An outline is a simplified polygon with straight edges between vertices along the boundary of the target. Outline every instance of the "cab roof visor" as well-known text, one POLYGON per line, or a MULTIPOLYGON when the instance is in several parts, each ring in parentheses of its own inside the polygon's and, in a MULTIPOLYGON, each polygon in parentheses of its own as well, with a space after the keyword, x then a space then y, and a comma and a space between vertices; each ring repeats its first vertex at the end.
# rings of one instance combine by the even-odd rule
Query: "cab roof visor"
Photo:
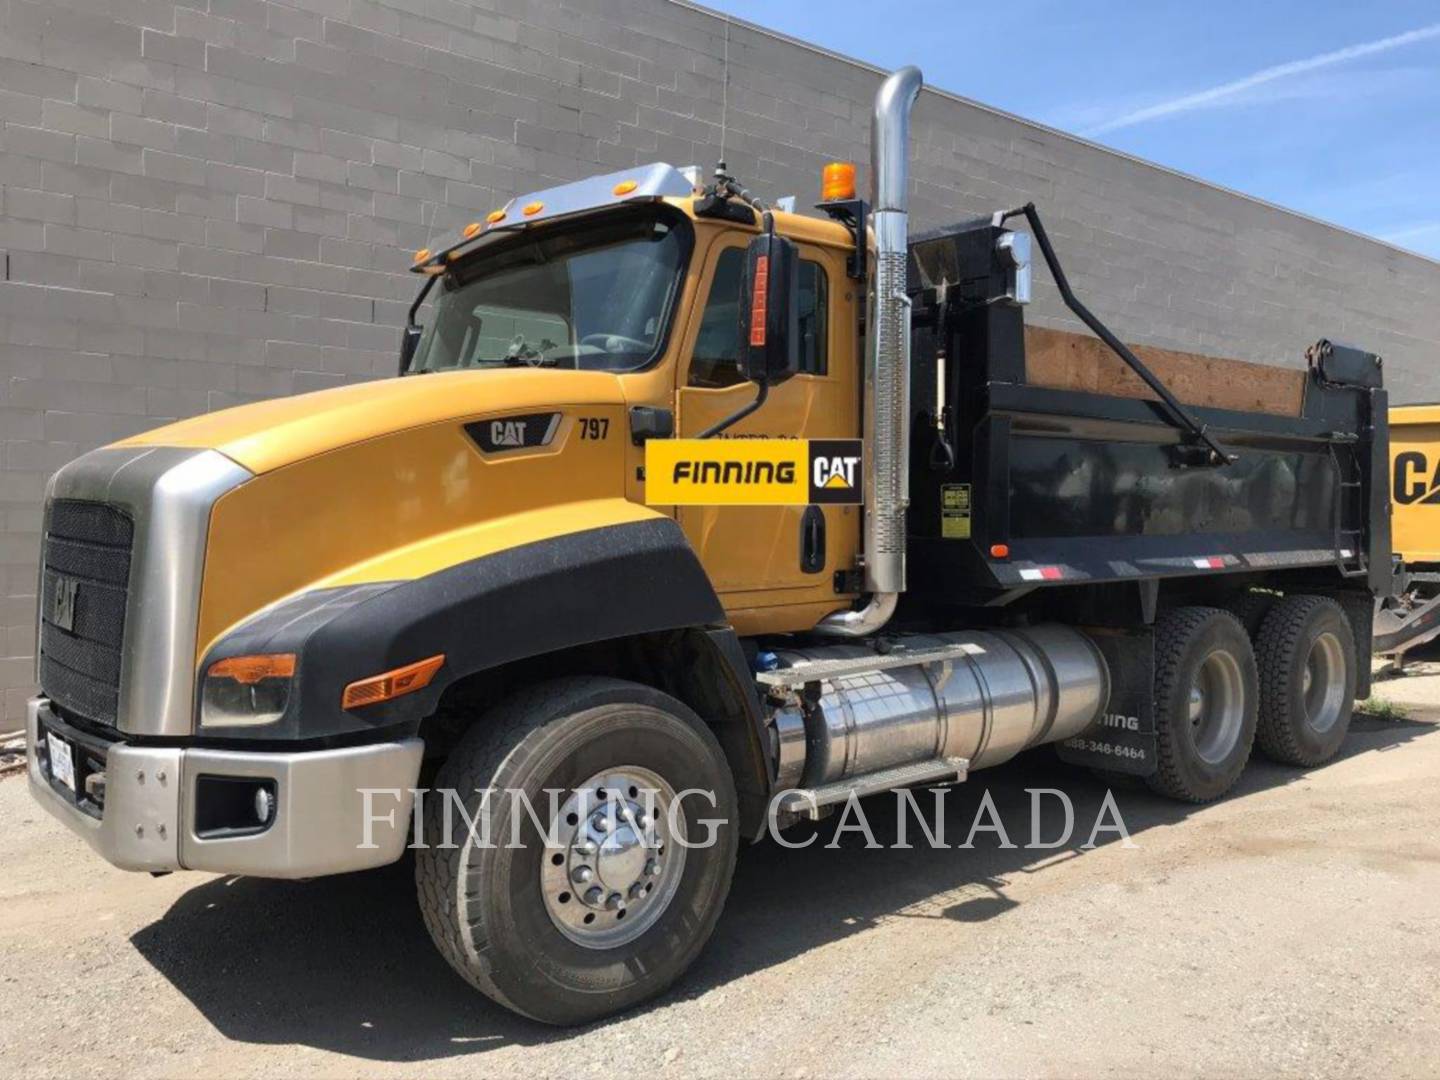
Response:
POLYGON ((528 215, 507 212, 503 219, 485 227, 471 237, 464 236, 463 230, 457 230, 432 247, 432 253, 428 259, 413 266, 411 271, 419 273, 434 272, 434 267, 443 265, 458 254, 483 243, 487 237, 618 205, 693 195, 693 185, 679 170, 665 163, 654 163, 520 195, 506 202, 507 211, 539 204, 542 208, 528 215), (618 196, 615 191, 623 186, 625 192, 618 196))

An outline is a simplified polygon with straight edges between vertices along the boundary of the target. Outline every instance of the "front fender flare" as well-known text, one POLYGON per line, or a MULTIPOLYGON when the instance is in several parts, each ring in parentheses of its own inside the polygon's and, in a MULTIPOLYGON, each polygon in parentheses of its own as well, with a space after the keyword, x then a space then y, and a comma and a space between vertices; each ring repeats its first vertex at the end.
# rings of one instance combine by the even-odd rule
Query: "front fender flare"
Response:
POLYGON ((666 630, 724 625, 724 610, 685 535, 672 519, 659 515, 541 539, 467 560, 410 581, 343 586, 304 593, 263 612, 221 639, 204 659, 202 670, 224 657, 267 652, 296 652, 296 689, 281 721, 260 727, 206 730, 207 735, 270 739, 334 738, 417 721, 432 712, 445 688, 458 679, 518 660, 601 641, 666 630), (441 653, 447 660, 426 690, 348 712, 339 707, 347 684, 441 653))

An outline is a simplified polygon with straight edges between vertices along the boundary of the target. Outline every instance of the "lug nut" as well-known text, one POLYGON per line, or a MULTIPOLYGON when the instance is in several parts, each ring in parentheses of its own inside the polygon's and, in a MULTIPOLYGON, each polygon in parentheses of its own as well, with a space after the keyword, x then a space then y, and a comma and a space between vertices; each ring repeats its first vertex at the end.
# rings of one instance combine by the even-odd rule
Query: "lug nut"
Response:
POLYGON ((620 893, 616 892, 610 894, 607 898, 605 904, 606 908, 610 910, 615 910, 621 907, 623 899, 620 893))
POLYGON ((591 880, 594 875, 592 868, 588 866, 583 865, 575 868, 572 872, 572 880, 578 884, 583 884, 591 880))
POLYGON ((607 816, 604 811, 598 811, 590 818, 590 826, 594 831, 603 833, 608 831, 609 825, 609 821, 607 816))
POLYGON ((651 859, 646 862, 645 871, 646 875, 651 876, 656 876, 660 870, 660 862, 655 859, 651 859))
POLYGON ((644 891, 644 887, 640 882, 636 882, 629 888, 629 896, 631 899, 635 899, 642 895, 644 891))
POLYGON ((591 906, 598 906, 604 898, 604 890, 597 886, 595 886, 586 891, 584 898, 585 902, 591 906))
POLYGON ((592 841, 586 840, 574 845, 573 851, 582 856, 591 856, 595 854, 597 850, 597 845, 592 841))

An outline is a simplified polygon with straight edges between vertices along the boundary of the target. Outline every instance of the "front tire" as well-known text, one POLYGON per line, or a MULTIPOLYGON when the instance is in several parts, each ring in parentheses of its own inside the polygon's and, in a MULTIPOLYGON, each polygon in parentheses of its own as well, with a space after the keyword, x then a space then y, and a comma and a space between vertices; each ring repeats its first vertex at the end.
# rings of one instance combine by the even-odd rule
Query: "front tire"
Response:
POLYGON ((738 843, 736 795, 724 755, 709 728, 682 703, 649 687, 610 678, 568 678, 532 687, 476 721, 443 765, 425 802, 425 846, 417 852, 417 884, 424 921, 440 951, 460 975, 496 1002, 536 1020, 557 1025, 580 1024, 623 1010, 665 990, 692 962, 712 933, 728 892, 738 843), (455 789, 460 803, 445 820, 446 788, 455 789), (511 792, 524 793, 533 814, 511 792))
POLYGON ((1312 767, 1329 760, 1340 748, 1348 732, 1352 716, 1357 676, 1357 658, 1353 632, 1346 614, 1334 600, 1316 595, 1295 595, 1278 602, 1264 620, 1257 641, 1261 691, 1261 705, 1256 744, 1267 757, 1282 764, 1312 767))
POLYGON ((1248 760, 1254 741, 1258 708, 1258 674, 1250 638, 1234 614, 1217 608, 1187 607, 1165 612, 1155 626, 1155 711, 1157 727, 1157 771, 1146 780, 1153 791, 1177 799, 1198 804, 1220 798, 1237 782, 1248 760))

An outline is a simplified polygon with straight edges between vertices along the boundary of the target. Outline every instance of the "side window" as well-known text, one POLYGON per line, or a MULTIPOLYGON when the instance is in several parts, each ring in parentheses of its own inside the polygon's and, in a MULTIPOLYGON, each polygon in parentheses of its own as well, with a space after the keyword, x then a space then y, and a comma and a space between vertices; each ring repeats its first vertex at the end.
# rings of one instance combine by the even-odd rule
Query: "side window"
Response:
MULTIPOLYGON (((740 281, 744 259, 744 248, 727 248, 719 257, 697 336, 690 367, 689 385, 714 388, 731 386, 743 381, 738 365, 738 321, 740 281)), ((800 261, 799 277, 800 373, 824 376, 828 371, 828 281, 823 267, 814 261, 800 261)))
POLYGON ((799 274, 800 373, 825 376, 828 372, 828 282, 825 270, 818 262, 801 261, 799 274))
POLYGON ((744 248, 727 248, 719 256, 697 337, 690 366, 689 384, 698 387, 726 387, 742 381, 738 365, 738 321, 740 280, 744 261, 744 248))

